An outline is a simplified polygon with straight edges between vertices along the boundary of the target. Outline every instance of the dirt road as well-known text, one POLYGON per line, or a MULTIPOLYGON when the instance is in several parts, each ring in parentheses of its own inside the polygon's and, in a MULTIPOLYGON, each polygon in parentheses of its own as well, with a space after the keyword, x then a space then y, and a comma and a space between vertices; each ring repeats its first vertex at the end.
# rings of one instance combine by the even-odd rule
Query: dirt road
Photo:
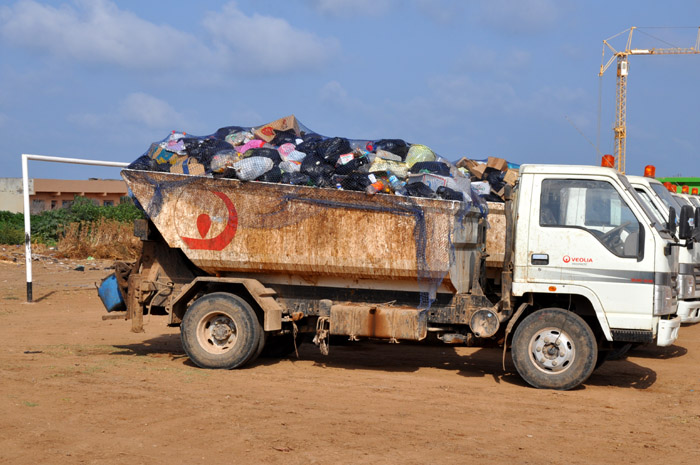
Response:
POLYGON ((645 347, 632 352, 626 360, 605 363, 581 388, 567 392, 541 391, 524 385, 509 360, 502 371, 500 349, 358 343, 331 347, 331 355, 324 358, 313 345, 300 346, 300 359, 260 360, 247 369, 231 371, 202 370, 190 363, 180 347, 178 328, 168 328, 163 317, 146 317, 145 334, 130 333, 130 321, 101 321, 104 312, 93 285, 108 273, 105 262, 35 262, 34 304, 25 304, 24 264, 0 260, 0 464, 330 464, 526 463, 581 464, 700 464, 700 325, 682 327, 677 345, 667 348, 645 347), (74 271, 76 264, 85 264, 85 271, 74 271))

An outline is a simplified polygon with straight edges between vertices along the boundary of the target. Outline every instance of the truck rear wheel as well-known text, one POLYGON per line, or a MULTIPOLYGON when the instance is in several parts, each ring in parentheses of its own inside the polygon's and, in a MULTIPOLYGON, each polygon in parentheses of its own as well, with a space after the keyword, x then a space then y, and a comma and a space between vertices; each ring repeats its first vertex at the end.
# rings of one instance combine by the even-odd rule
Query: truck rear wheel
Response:
POLYGON ((246 301, 235 295, 222 292, 218 292, 201 297, 190 306, 184 316, 181 326, 181 338, 183 347, 189 358, 197 365, 203 368, 230 369, 239 367, 253 359, 261 345, 262 329, 255 312, 246 301))
POLYGON ((512 356, 516 369, 522 378, 529 384, 537 388, 564 390, 572 389, 585 381, 594 370, 598 353, 595 337, 591 329, 582 318, 571 312, 555 308, 537 310, 525 318, 518 327, 513 337, 512 356))

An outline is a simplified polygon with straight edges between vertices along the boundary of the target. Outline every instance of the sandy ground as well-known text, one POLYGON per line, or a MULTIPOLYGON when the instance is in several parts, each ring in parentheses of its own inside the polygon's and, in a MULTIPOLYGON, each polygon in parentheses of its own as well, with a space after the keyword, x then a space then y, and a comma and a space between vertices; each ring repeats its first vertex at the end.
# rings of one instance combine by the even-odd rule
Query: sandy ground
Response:
POLYGON ((644 347, 631 352, 626 360, 605 363, 582 387, 565 393, 530 389, 519 379, 509 359, 502 370, 500 349, 360 343, 332 347, 329 357, 322 356, 312 344, 300 347, 300 359, 261 359, 243 370, 219 371, 197 369, 181 351, 178 328, 168 328, 163 317, 146 317, 146 333, 130 333, 130 321, 101 321, 104 311, 93 284, 109 273, 107 261, 35 260, 34 304, 25 303, 25 274, 23 260, 0 254, 0 464, 216 464, 371 464, 485 463, 532 464, 700 464, 700 325, 682 327, 678 343, 668 348, 644 347), (73 270, 82 263, 86 271, 73 270))

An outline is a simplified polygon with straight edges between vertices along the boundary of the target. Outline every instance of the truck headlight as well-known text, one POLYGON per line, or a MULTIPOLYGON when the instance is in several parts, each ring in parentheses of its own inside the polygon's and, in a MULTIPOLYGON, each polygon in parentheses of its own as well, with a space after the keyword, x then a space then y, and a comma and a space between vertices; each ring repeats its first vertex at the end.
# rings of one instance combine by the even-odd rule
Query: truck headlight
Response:
POLYGON ((667 315, 676 312, 676 304, 677 302, 673 292, 673 288, 671 286, 655 284, 654 287, 654 307, 653 312, 654 316, 667 315))
POLYGON ((684 299, 693 298, 695 293, 695 279, 694 275, 688 274, 679 274, 678 277, 678 299, 684 299))

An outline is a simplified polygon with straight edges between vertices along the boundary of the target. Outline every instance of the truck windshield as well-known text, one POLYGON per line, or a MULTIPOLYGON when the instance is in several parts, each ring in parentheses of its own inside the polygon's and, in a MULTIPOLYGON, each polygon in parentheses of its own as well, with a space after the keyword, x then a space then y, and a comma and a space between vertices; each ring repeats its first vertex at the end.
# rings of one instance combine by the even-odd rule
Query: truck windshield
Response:
POLYGON ((667 188, 660 183, 656 182, 650 182, 650 186, 659 197, 667 208, 673 207, 676 211, 677 217, 681 208, 667 188))
POLYGON ((678 211, 680 211, 680 207, 685 206, 690 206, 694 208, 694 206, 685 198, 675 195, 677 196, 673 196, 673 197, 678 205, 678 211))
MULTIPOLYGON (((618 178, 623 185, 641 207, 644 211, 649 220, 653 222, 652 226, 658 231, 661 232, 665 229, 666 224, 666 220, 663 220, 663 214, 662 217, 662 221, 658 223, 658 210, 654 209, 650 204, 654 205, 652 201, 645 202, 639 194, 637 190, 633 188, 626 176, 618 174, 618 178)), ((677 207, 675 211, 678 211, 677 207)))
POLYGON ((698 198, 690 196, 688 199, 694 207, 700 207, 700 201, 698 198))
MULTIPOLYGON (((649 193, 640 188, 635 188, 636 191, 646 207, 653 212, 654 216, 652 218, 656 224, 663 226, 666 221, 663 216, 668 216, 668 213, 664 214, 656 205, 650 197, 649 193)), ((665 211, 668 212, 668 209, 665 211)))

